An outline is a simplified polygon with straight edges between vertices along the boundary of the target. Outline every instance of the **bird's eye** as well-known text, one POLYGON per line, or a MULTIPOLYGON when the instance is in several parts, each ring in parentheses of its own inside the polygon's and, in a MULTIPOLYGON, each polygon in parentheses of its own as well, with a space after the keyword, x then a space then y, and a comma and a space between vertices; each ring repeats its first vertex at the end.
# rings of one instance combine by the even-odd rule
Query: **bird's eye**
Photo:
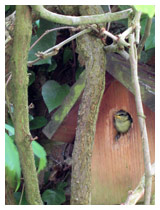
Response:
POLYGON ((121 116, 125 116, 125 114, 123 113, 118 114, 121 116))

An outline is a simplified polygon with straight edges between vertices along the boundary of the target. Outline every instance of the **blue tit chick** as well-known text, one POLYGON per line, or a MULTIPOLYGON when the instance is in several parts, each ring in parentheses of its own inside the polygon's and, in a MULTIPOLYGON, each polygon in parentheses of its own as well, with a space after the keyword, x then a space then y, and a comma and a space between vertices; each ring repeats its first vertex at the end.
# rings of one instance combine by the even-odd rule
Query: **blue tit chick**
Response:
POLYGON ((131 126, 133 122, 131 115, 127 112, 123 110, 119 110, 119 111, 115 113, 114 118, 114 127, 116 128, 117 132, 116 137, 115 135, 115 139, 117 142, 120 137, 122 133, 123 134, 124 134, 128 132, 131 127, 131 126))

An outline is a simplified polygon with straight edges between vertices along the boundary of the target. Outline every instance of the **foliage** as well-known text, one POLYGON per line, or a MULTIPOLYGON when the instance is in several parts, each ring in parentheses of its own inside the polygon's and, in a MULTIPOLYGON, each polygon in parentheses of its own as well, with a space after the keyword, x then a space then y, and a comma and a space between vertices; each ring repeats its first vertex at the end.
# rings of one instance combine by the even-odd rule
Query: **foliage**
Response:
POLYGON ((23 197, 22 194, 22 192, 16 192, 15 191, 14 196, 16 200, 17 205, 20 205, 18 204, 23 205, 29 205, 29 204, 26 199, 25 197, 25 193, 24 192, 23 197), (21 195, 22 197, 22 198, 21 202, 20 204, 21 195))
MULTIPOLYGON (((146 41, 145 46, 145 51, 149 50, 150 49, 155 48, 155 18, 152 18, 152 23, 151 28, 150 35, 146 41)), ((145 16, 141 21, 141 34, 143 37, 145 30, 146 23, 147 21, 147 17, 145 16)))
POLYGON ((56 108, 60 105, 61 105, 62 102, 66 96, 69 92, 69 86, 65 84, 66 85, 61 85, 56 82, 57 81, 51 80, 49 80, 43 85, 42 90, 42 95, 45 103, 47 107, 49 112, 53 111, 56 108))
POLYGON ((73 53, 71 49, 67 46, 68 47, 65 47, 63 55, 63 64, 65 64, 71 59, 73 59, 73 53))
POLYGON ((134 5, 134 6, 137 11, 142 11, 140 12, 145 13, 151 18, 154 16, 155 12, 155 6, 153 5, 134 5))
POLYGON ((15 5, 5 5, 5 15, 6 17, 13 13, 15 10, 15 5))
MULTIPOLYGON (((143 36, 145 31, 145 28, 148 17, 152 18, 152 23, 151 28, 150 35, 147 39, 145 43, 145 47, 143 51, 142 50, 142 55, 140 61, 144 63, 147 63, 154 54, 155 42, 155 17, 153 17, 155 12, 155 6, 151 5, 134 5, 134 8, 138 11, 142 11, 141 20, 140 22, 141 26, 141 36, 143 36)), ((119 8, 122 10, 124 10, 132 7, 133 6, 125 5, 119 5, 119 8)), ((126 26, 127 29, 128 25, 126 18, 125 20, 121 20, 117 22, 119 22, 126 26)))
POLYGON ((64 191, 64 186, 65 188, 67 184, 66 182, 62 182, 58 184, 55 190, 53 190, 47 189, 42 195, 42 200, 48 205, 59 205, 65 202, 66 200, 65 194, 64 191))
MULTIPOLYGON (((49 33, 40 40, 29 52, 28 60, 31 61, 36 59, 37 57, 34 55, 39 51, 44 51, 52 47, 53 47, 56 42, 56 31, 49 33)), ((35 35, 32 36, 31 45, 46 31, 50 29, 52 29, 57 26, 57 25, 51 22, 47 21, 43 19, 40 19, 40 22, 38 23, 39 27, 35 35)), ((43 59, 34 64, 34 65, 47 64, 51 64, 51 58, 45 58, 47 59, 43 59)))
MULTIPOLYGON (((70 89, 68 85, 60 82, 54 81, 57 80, 53 76, 53 72, 55 72, 59 65, 56 59, 48 58, 35 63, 33 67, 28 69, 29 77, 29 87, 35 82, 37 70, 40 71, 44 66, 46 67, 42 70, 48 73, 47 74, 49 79, 42 87, 42 96, 45 103, 48 109, 49 113, 62 104, 63 100, 69 92, 70 89), (43 66, 42 64, 48 64, 43 66)), ((14 142, 14 128, 11 123, 5 126, 8 133, 5 133, 5 156, 6 178, 7 182, 17 191, 20 185, 21 171, 19 156, 17 148, 14 142)), ((66 183, 62 182, 54 190, 48 189, 42 194, 42 198, 44 202, 48 205, 59 205, 65 202, 66 198, 65 199, 64 187, 66 187, 66 183)), ((30 50, 28 60, 31 61, 37 58, 35 55, 38 51, 44 51, 54 46, 56 42, 57 38, 57 32, 51 32, 45 36, 30 50)), ((32 36, 31 45, 40 38, 41 35, 47 30, 57 27, 57 24, 47 21, 43 19, 39 19, 34 24, 35 29, 32 36)), ((155 45, 155 19, 156 18, 152 18, 152 22, 151 33, 145 44, 145 51, 142 51, 142 55, 143 62, 147 62, 153 53, 155 45)), ((47 162, 46 157, 46 153, 43 147, 37 142, 33 140, 32 146, 35 157, 35 163, 38 159, 37 171, 38 173, 45 168, 47 162)), ((147 6, 139 5, 134 7, 146 14, 142 15, 141 22, 141 36, 145 35, 144 34, 145 27, 148 16, 153 17, 154 15, 154 6, 151 5, 147 6)), ((44 127, 47 123, 47 119, 43 116, 35 116, 29 115, 30 123, 30 131, 44 127)), ((73 51, 68 44, 62 50, 61 62, 63 66, 61 67, 63 68, 68 65, 68 64, 73 58, 73 51)), ((78 62, 75 72, 75 79, 78 80, 79 76, 85 68, 80 67, 78 62)), ((15 6, 11 5, 5 5, 5 11, 6 17, 11 11, 15 10, 15 6)), ((21 196, 21 192, 14 193, 18 205, 21 196)), ((132 7, 128 5, 120 5, 119 9, 124 10, 132 7)), ((28 204, 25 198, 25 194, 24 193, 21 204, 24 205, 28 204)), ((128 25, 127 20, 116 21, 123 23, 127 27, 128 25)), ((104 12, 108 12, 108 5, 103 5, 104 12)))
POLYGON ((35 141, 32 141, 32 146, 35 157, 36 155, 39 159, 39 164, 37 172, 39 173, 40 171, 44 169, 47 163, 46 154, 45 150, 44 149, 40 144, 35 141))
POLYGON ((55 60, 52 58, 52 61, 51 66, 50 64, 47 70, 48 72, 52 72, 53 71, 57 68, 57 64, 55 60))
MULTIPOLYGON (((21 170, 19 156, 17 148, 15 144, 14 143, 14 133, 15 135, 14 127, 13 127, 10 125, 6 124, 5 127, 9 134, 5 133, 5 163, 6 175, 6 179, 10 186, 16 190, 17 191, 20 185, 21 170)), ((45 168, 47 162, 46 157, 46 153, 44 149, 38 142, 34 141, 33 140, 32 145, 33 151, 35 156, 38 157, 39 161, 37 173, 38 171, 38 173, 45 168)))
POLYGON ((45 117, 41 116, 38 116, 36 117, 30 121, 30 130, 33 130, 41 128, 47 124, 47 119, 45 117))
POLYGON ((17 149, 14 143, 12 138, 6 133, 5 134, 5 164, 6 176, 6 180, 11 187, 17 191, 20 185, 20 180, 21 172, 19 156, 17 149))

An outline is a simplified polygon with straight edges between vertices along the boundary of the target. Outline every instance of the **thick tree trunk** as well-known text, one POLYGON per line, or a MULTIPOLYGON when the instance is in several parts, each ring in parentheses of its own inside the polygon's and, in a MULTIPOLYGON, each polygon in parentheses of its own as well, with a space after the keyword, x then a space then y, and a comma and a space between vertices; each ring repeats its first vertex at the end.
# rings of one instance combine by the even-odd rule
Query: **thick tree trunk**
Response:
MULTIPOLYGON (((86 69, 86 83, 79 110, 78 117, 78 124, 76 133, 76 137, 74 145, 73 156, 72 172, 71 189, 71 204, 75 205, 82 204, 91 204, 91 166, 92 152, 94 141, 94 137, 95 133, 97 116, 98 116, 99 107, 105 86, 105 78, 106 58, 101 40, 91 35, 85 35, 77 39, 77 48, 79 55, 84 60, 86 69)), ((103 13, 100 6, 80 6, 80 15, 87 15, 103 13)))

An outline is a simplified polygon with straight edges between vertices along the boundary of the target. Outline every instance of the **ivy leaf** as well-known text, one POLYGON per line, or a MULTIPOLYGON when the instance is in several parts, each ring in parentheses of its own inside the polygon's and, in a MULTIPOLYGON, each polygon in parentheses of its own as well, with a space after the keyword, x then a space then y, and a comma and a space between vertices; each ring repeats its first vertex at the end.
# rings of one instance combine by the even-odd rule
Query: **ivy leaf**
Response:
POLYGON ((30 122, 30 130, 33 130, 38 129, 46 125, 47 123, 47 119, 45 117, 41 116, 38 116, 36 117, 32 120, 30 122))
MULTIPOLYGON (((16 192, 15 191, 14 196, 16 200, 17 205, 19 205, 21 197, 22 192, 16 192)), ((21 204, 22 205, 29 205, 29 204, 26 199, 25 196, 25 191, 22 197, 21 204)))
MULTIPOLYGON (((56 40, 57 32, 55 31, 53 32, 51 32, 44 36, 30 51, 28 56, 28 60, 31 61, 36 59, 35 53, 39 52, 38 51, 42 52, 54 46, 56 42, 56 40)), ((32 36, 31 42, 31 46, 46 30, 52 29, 56 27, 56 24, 52 22, 42 19, 40 19, 40 26, 37 31, 37 34, 34 36, 32 36)), ((43 59, 32 65, 48 64, 51 64, 51 58, 45 58, 47 59, 43 59)))
POLYGON ((59 190, 64 190, 64 188, 69 184, 66 182, 61 182, 57 184, 56 189, 59 190))
POLYGON ((15 135, 15 131, 14 127, 10 126, 12 125, 5 124, 5 129, 8 130, 11 135, 15 135))
POLYGON ((54 71, 57 67, 57 62, 56 64, 55 60, 53 60, 52 63, 47 70, 49 72, 54 71))
POLYGON ((67 46, 64 50, 63 57, 63 64, 66 64, 69 60, 73 59, 73 54, 71 49, 67 46))
POLYGON ((52 111, 60 105, 61 105, 62 102, 66 96, 69 92, 69 86, 65 84, 66 85, 61 85, 55 81, 53 80, 49 80, 43 85, 42 89, 42 93, 43 99, 50 113, 52 111))
POLYGON ((42 200, 48 204, 46 205, 59 205, 65 202, 66 200, 65 194, 63 190, 46 190, 42 195, 42 200))
POLYGON ((153 5, 134 5, 134 6, 137 11, 141 11, 141 12, 146 14, 151 18, 154 16, 155 12, 155 6, 153 5))
POLYGON ((38 142, 34 141, 32 141, 32 146, 34 154, 40 159, 39 162, 38 171, 37 171, 38 173, 46 167, 47 160, 46 157, 46 153, 44 149, 38 142))
POLYGON ((118 5, 118 7, 122 10, 126 10, 132 7, 128 5, 118 5))
POLYGON ((10 5, 5 5, 5 12, 6 12, 10 9, 10 5))
POLYGON ((5 168, 6 174, 5 172, 6 180, 9 185, 17 191, 20 185, 21 170, 20 165, 19 154, 17 150, 17 148, 14 143, 12 138, 6 133, 5 134, 5 168))
MULTIPOLYGON (((145 43, 145 51, 150 49, 155 48, 155 18, 152 18, 152 23, 150 33, 150 35, 147 39, 145 43)), ((141 35, 144 35, 145 28, 147 20, 147 18, 143 18, 141 21, 141 35)))

